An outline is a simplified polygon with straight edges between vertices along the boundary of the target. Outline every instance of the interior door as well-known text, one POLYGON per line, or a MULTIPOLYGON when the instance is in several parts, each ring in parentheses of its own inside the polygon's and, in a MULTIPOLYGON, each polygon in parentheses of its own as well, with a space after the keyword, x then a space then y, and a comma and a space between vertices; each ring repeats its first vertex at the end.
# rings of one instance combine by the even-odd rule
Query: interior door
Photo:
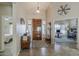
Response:
POLYGON ((33 31, 32 34, 33 40, 42 40, 42 28, 41 23, 42 25, 41 19, 33 19, 32 23, 33 27, 33 31))

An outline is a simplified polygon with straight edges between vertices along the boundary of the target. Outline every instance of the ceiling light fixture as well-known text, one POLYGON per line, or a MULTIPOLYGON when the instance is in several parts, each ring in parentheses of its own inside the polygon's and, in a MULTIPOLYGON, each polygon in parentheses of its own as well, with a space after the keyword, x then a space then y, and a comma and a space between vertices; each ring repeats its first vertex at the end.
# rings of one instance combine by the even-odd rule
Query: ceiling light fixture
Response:
POLYGON ((40 13, 39 7, 38 6, 36 12, 39 13, 40 13))
POLYGON ((40 13, 39 6, 38 4, 36 12, 39 13, 40 13))

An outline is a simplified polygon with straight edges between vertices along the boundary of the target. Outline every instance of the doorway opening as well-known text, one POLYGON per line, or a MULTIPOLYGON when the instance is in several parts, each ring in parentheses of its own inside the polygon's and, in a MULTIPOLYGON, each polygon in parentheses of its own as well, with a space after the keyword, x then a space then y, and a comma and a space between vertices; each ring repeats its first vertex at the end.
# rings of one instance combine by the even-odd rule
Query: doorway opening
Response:
POLYGON ((71 48, 76 48, 77 41, 76 43, 77 39, 77 24, 78 26, 77 20, 79 19, 75 18, 73 19, 71 19, 58 21, 55 22, 55 43, 58 44, 70 47, 71 48))
POLYGON ((33 19, 32 22, 33 29, 32 34, 33 40, 42 40, 42 23, 41 19, 33 19))

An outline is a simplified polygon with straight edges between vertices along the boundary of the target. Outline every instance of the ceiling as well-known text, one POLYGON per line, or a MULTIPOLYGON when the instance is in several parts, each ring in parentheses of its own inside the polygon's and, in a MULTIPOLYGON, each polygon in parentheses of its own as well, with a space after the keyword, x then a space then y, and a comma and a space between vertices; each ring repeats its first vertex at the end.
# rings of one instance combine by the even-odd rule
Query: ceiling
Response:
MULTIPOLYGON (((51 3, 52 2, 13 2, 19 6, 17 7, 19 7, 25 11, 27 12, 34 13, 37 9, 38 5, 39 7, 39 9, 41 13, 45 11, 46 11, 46 10, 51 3)), ((10 2, 0 2, 0 5, 6 5, 4 6, 11 5, 12 7, 12 3, 10 2)))
POLYGON ((45 11, 48 7, 50 4, 50 2, 21 2, 19 3, 18 3, 20 7, 21 7, 28 11, 35 11, 39 5, 40 12, 41 11, 45 11))

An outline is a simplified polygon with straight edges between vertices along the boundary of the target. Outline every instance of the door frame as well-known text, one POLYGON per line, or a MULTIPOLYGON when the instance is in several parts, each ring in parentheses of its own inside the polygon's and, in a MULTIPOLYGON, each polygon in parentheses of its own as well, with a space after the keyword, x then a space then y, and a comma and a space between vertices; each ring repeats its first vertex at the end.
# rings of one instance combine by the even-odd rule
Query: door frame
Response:
POLYGON ((53 42, 54 40, 53 44, 55 44, 56 40, 55 39, 55 22, 62 21, 66 21, 74 19, 77 20, 77 36, 76 43, 78 44, 77 40, 78 42, 78 18, 76 17, 72 18, 74 17, 70 18, 68 18, 64 19, 66 18, 60 19, 56 19, 54 22, 54 28, 53 26, 54 30, 54 37, 53 35, 54 39, 53 42))

